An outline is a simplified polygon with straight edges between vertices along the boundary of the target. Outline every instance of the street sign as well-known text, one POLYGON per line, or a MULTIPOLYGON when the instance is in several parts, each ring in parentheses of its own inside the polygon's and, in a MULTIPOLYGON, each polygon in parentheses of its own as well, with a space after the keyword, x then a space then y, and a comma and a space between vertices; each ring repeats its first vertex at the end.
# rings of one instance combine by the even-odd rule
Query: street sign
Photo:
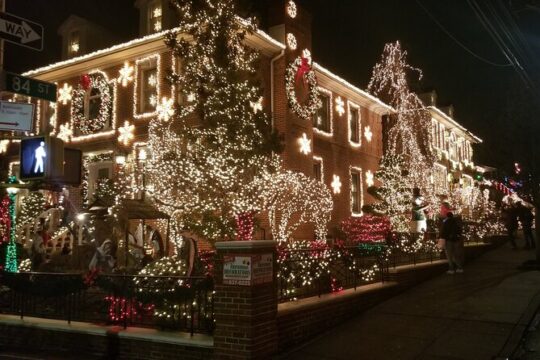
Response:
POLYGON ((43 49, 43 39, 44 33, 43 26, 39 24, 17 16, 4 12, 0 12, 0 38, 12 43, 35 50, 40 51, 43 49))
POLYGON ((56 102, 57 92, 57 88, 56 84, 42 81, 26 77, 10 72, 5 72, 2 77, 0 77, 1 82, 0 85, 0 90, 19 94, 31 97, 34 97, 53 102, 56 102))
POLYGON ((30 132, 33 128, 33 120, 34 104, 20 103, 4 101, 0 101, 0 130, 9 131, 30 132))

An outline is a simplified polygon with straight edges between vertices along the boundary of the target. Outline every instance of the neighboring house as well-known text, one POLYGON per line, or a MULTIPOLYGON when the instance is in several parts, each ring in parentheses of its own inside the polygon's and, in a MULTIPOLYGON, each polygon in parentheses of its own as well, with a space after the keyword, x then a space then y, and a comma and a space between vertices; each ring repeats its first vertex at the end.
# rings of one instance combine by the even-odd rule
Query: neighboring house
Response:
POLYGON ((435 91, 426 94, 422 94, 421 97, 427 106, 432 118, 432 146, 436 150, 437 158, 433 174, 433 185, 438 193, 443 193, 458 186, 465 187, 474 186, 474 177, 477 171, 473 158, 473 145, 482 143, 482 140, 473 134, 455 120, 453 106, 441 107, 437 107, 437 96, 435 91))
MULTIPOLYGON (((79 209, 92 201, 96 182, 99 178, 115 178, 118 168, 114 162, 117 155, 127 155, 139 160, 139 167, 144 166, 144 159, 152 155, 146 144, 148 137, 148 124, 157 114, 157 106, 166 98, 181 104, 183 100, 166 79, 167 73, 179 64, 164 43, 164 29, 172 26, 170 10, 159 1, 137 1, 136 6, 141 10, 140 23, 141 38, 100 50, 83 54, 27 72, 24 75, 58 84, 59 96, 56 105, 37 100, 36 133, 45 132, 64 139, 66 147, 82 149, 85 159, 83 185, 69 190, 71 202, 79 209), (122 133, 130 132, 133 124, 133 138, 127 146, 118 139, 122 133)), ((299 56, 304 49, 311 49, 311 17, 298 7, 296 19, 285 15, 285 3, 271 9, 269 35, 261 31, 248 37, 247 42, 261 52, 260 76, 265 95, 263 102, 264 110, 271 114, 274 126, 284 137, 283 161, 286 168, 302 172, 323 182, 333 193, 334 207, 330 228, 351 216, 360 216, 362 204, 374 201, 365 189, 371 184, 383 150, 382 137, 382 116, 392 110, 389 106, 313 61, 313 67, 317 76, 323 104, 311 121, 300 118, 290 110, 285 89, 285 73, 287 66, 299 56), (288 34, 295 34, 294 51, 288 34)), ((307 225, 294 234, 299 238, 313 238, 313 229, 307 225)), ((72 54, 73 41, 64 41, 64 54, 72 54)), ((266 224, 265 232, 259 232, 258 237, 268 237, 270 230, 266 224)), ((67 36, 73 33, 73 27, 64 26, 67 36)), ((81 40, 78 51, 87 50, 81 40)), ((16 164, 12 164, 12 170, 16 170, 16 164)))

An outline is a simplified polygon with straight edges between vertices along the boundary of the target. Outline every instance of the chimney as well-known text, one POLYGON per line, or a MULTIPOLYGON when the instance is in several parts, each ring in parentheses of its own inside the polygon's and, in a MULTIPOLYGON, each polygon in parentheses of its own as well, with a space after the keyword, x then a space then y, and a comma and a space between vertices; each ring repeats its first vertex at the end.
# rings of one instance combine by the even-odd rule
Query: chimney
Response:
POLYGON ((311 53, 312 47, 312 15, 302 6, 296 0, 276 0, 271 2, 269 9, 268 23, 269 25, 269 34, 275 39, 285 44, 288 49, 287 53, 290 58, 290 60, 302 54, 303 49, 308 49, 311 53), (290 46, 296 44, 295 50, 290 46))

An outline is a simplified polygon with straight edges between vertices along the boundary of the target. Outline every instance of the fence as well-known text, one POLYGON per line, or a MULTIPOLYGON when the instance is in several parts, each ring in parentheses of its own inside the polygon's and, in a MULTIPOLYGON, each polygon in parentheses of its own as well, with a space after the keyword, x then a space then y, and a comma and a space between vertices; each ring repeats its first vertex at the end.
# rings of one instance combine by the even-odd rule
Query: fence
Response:
POLYGON ((338 291, 384 280, 384 272, 388 270, 385 264, 385 258, 388 248, 384 245, 365 245, 363 246, 335 246, 326 248, 283 250, 279 251, 278 264, 279 268, 278 277, 278 297, 281 302, 338 291))
POLYGON ((214 327, 213 308, 213 283, 211 279, 199 277, 113 275, 88 275, 84 277, 80 274, 40 273, 3 273, 0 282, 0 313, 17 315, 22 318, 26 316, 66 320, 69 324, 72 320, 103 324, 117 324, 126 327, 131 326, 164 328, 191 332, 211 333, 214 327))

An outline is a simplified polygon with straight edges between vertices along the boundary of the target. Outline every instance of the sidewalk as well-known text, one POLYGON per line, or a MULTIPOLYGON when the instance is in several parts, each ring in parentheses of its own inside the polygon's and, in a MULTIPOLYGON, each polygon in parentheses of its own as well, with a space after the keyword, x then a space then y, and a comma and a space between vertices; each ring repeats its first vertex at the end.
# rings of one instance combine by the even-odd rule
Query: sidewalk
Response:
POLYGON ((361 315, 326 333, 300 348, 283 355, 282 359, 371 359, 472 359, 476 360, 505 358, 516 348, 526 327, 540 304, 540 275, 539 271, 523 272, 516 268, 526 260, 534 259, 534 251, 512 251, 508 245, 504 245, 466 265, 464 275, 441 275, 407 291, 381 304, 361 315))

